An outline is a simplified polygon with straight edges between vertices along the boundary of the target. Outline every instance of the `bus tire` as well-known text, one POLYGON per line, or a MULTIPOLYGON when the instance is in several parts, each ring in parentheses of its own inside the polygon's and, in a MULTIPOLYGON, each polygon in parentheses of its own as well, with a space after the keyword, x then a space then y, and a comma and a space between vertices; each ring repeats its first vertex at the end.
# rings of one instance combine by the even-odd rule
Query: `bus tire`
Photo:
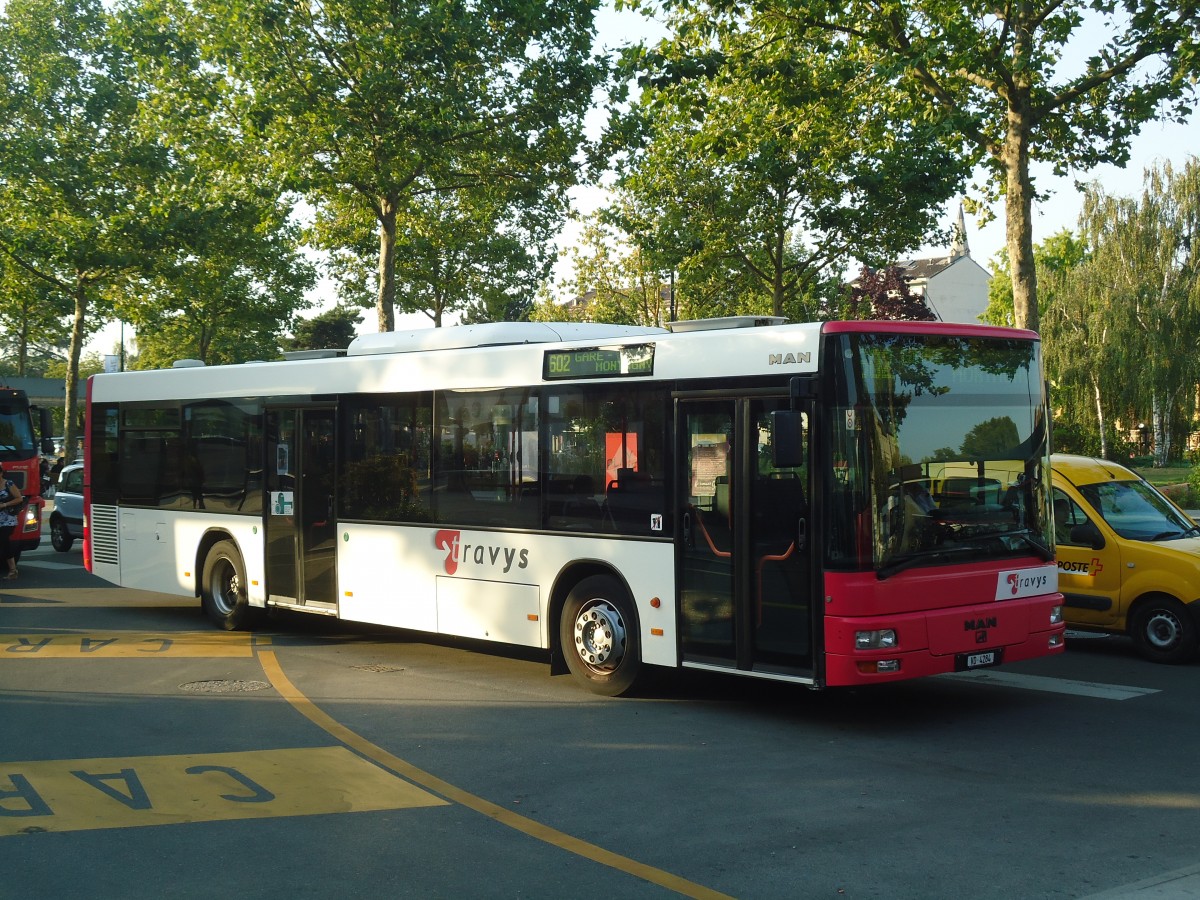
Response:
POLYGON ((1143 598, 1130 620, 1130 633, 1139 654, 1151 661, 1169 664, 1181 663, 1189 660, 1196 654, 1199 640, 1196 622, 1185 606, 1173 597, 1160 595, 1143 598))
POLYGON ((252 627, 257 619, 259 610, 249 607, 244 566, 236 545, 231 541, 220 541, 212 546, 205 559, 201 587, 202 606, 206 614, 215 625, 224 630, 246 630, 252 627))
POLYGON ((559 633, 560 648, 572 674, 592 692, 606 696, 622 696, 633 687, 641 667, 638 627, 632 604, 621 585, 614 577, 607 575, 594 575, 583 580, 573 588, 566 600, 560 620, 559 633))

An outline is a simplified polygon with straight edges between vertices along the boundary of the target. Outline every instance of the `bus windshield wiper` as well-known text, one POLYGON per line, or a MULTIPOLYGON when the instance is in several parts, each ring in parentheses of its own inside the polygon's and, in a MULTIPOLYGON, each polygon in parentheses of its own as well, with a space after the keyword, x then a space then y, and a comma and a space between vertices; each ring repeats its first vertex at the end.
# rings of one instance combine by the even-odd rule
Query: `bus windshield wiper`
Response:
POLYGON ((926 563, 931 563, 941 557, 966 553, 974 554, 980 552, 977 547, 962 546, 958 547, 944 547, 905 556, 894 557, 892 561, 876 570, 876 578, 881 581, 906 569, 926 563))
POLYGON ((1030 546, 1041 559, 1048 562, 1053 560, 1055 554, 1051 547, 1035 537, 1029 532, 1012 532, 1002 536, 1007 537, 1014 537, 1022 540, 1030 546))

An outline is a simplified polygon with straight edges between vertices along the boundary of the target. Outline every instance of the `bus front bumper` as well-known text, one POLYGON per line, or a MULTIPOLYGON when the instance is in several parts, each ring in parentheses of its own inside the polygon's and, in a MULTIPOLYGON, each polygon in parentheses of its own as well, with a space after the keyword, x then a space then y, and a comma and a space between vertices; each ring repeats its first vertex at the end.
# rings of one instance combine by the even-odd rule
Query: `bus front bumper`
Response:
POLYGON ((974 670, 1061 653, 1065 648, 1061 593, 1043 596, 916 613, 866 617, 828 617, 825 622, 826 654, 825 686, 848 686, 909 679, 938 674, 974 670))

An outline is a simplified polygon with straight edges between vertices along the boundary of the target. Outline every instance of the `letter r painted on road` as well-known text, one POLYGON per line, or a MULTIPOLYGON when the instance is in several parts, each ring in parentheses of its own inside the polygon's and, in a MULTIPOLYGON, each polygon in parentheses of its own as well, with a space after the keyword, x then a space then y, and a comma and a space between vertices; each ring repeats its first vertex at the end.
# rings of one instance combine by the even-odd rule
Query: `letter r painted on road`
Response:
POLYGON ((15 773, 6 775, 13 789, 6 789, 0 785, 0 816, 47 816, 52 815, 52 811, 33 788, 29 781, 23 776, 15 773), (17 799, 23 801, 25 806, 14 808, 7 801, 17 799))

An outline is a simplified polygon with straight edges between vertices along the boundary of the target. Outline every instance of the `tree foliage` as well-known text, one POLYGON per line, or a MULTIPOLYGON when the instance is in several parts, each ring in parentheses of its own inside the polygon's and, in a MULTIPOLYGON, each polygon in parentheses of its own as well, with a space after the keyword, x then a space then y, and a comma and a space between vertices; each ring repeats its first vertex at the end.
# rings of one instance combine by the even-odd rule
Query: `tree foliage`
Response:
MULTIPOLYGON (((573 158, 600 69, 590 58, 595 0, 499 0, 489 4, 330 0, 320 4, 280 4, 274 0, 194 0, 206 17, 211 44, 251 98, 264 150, 282 163, 292 181, 322 212, 314 226, 322 244, 359 250, 365 242, 359 223, 373 222, 378 236, 376 306, 380 331, 392 330, 398 289, 410 289, 401 299, 407 309, 421 302, 437 322, 447 306, 445 298, 412 291, 411 286, 428 286, 428 278, 396 279, 405 240, 433 239, 424 249, 437 254, 455 244, 445 240, 461 214, 474 224, 486 221, 496 232, 522 241, 523 234, 506 230, 494 211, 508 209, 530 211, 547 225, 562 217, 566 189, 574 180, 573 158), (483 204, 492 212, 492 218, 469 218, 483 204)), ((462 266, 454 260, 437 260, 418 269, 435 280, 462 266)), ((453 285, 438 280, 436 287, 448 291, 453 285)), ((449 303, 465 305, 460 292, 449 303)))
POLYGON ((893 265, 880 270, 874 270, 864 266, 848 293, 846 313, 850 318, 911 321, 937 321, 937 316, 929 307, 924 297, 912 293, 908 280, 900 267, 893 265))
POLYGON ((1200 330, 1200 165, 1194 157, 1179 171, 1167 164, 1147 171, 1142 196, 1134 198, 1113 197, 1097 184, 1088 186, 1080 219, 1082 251, 1074 242, 1057 259, 1077 262, 1056 268, 1046 263, 1038 269, 1049 290, 1043 333, 1054 401, 1075 432, 1091 433, 1102 456, 1111 453, 1115 419, 1151 421, 1156 465, 1165 465, 1182 431, 1192 418, 1195 387, 1200 376, 1196 337, 1200 330))
MULTIPOLYGON (((1130 139, 1147 120, 1162 117, 1182 118, 1190 108, 1197 65, 1200 8, 1191 3, 1132 0, 1118 4, 1100 0, 1038 0, 1026 3, 947 4, 938 0, 761 0, 751 6, 793 44, 825 46, 847 60, 855 69, 907 91, 923 121, 942 124, 961 135, 986 173, 985 198, 1005 197, 1006 235, 1017 326, 1038 329, 1038 305, 1030 212, 1035 193, 1030 163, 1047 162, 1059 174, 1108 162, 1120 165, 1128 160, 1130 139)), ((737 12, 743 5, 735 0, 724 7, 737 12)))
POLYGON ((530 314, 532 319, 547 321, 575 320, 658 326, 671 320, 673 312, 679 312, 681 318, 690 318, 688 309, 673 310, 669 282, 665 282, 659 269, 644 251, 627 243, 622 232, 598 215, 585 222, 578 242, 569 255, 574 275, 565 286, 573 302, 567 305, 548 299, 530 314))
POLYGON ((67 440, 73 440, 79 359, 86 340, 111 315, 113 299, 159 237, 154 206, 156 185, 169 160, 161 145, 130 126, 139 115, 134 63, 128 52, 109 40, 111 17, 99 0, 10 0, 0 17, 0 248, 7 272, 26 286, 25 298, 38 297, 71 325, 65 398, 67 440))
POLYGON ((293 338, 284 341, 285 349, 292 350, 346 349, 357 335, 357 326, 362 323, 362 315, 353 309, 347 307, 339 306, 306 319, 302 318, 295 322, 293 338))
POLYGON ((681 302, 714 315, 754 312, 814 320, 828 314, 825 304, 851 257, 878 265, 923 243, 936 228, 936 213, 962 182, 966 170, 956 166, 955 136, 901 113, 905 98, 884 81, 853 68, 821 44, 793 40, 792 29, 769 8, 697 1, 669 5, 667 12, 673 35, 652 49, 629 54, 626 66, 640 74, 640 95, 629 113, 614 115, 604 152, 615 155, 619 201, 608 214, 663 271, 677 270, 681 302))

